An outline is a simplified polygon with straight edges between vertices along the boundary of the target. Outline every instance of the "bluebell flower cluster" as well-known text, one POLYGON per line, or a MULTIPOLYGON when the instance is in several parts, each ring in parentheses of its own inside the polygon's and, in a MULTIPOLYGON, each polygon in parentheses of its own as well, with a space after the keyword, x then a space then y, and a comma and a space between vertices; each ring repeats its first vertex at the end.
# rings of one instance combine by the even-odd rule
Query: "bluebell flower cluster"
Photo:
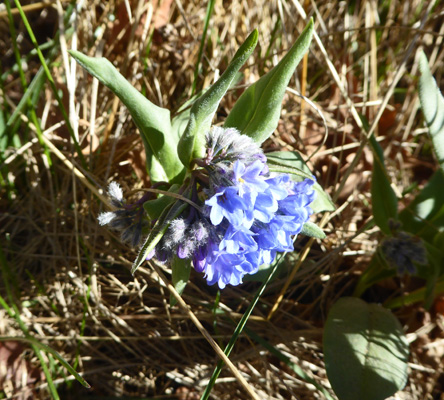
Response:
MULTIPOLYGON (((195 269, 205 273, 208 284, 217 284, 222 290, 227 284, 236 285, 241 284, 244 274, 254 274, 263 263, 272 263, 277 252, 293 251, 293 236, 298 234, 312 213, 310 204, 314 199, 313 180, 307 179, 301 182, 293 182, 287 174, 272 176, 268 173, 268 167, 262 157, 258 157, 254 162, 236 160, 228 171, 224 168, 209 177, 214 182, 209 192, 209 199, 205 201, 205 213, 213 226, 207 242, 194 254, 193 261, 195 269)), ((258 148, 256 154, 261 154, 258 148)))
POLYGON ((314 180, 308 179, 301 182, 293 182, 287 174, 270 175, 266 162, 266 158, 259 147, 248 137, 241 135, 234 129, 213 128, 207 139, 208 147, 206 161, 209 172, 209 186, 207 190, 203 217, 209 220, 210 224, 207 228, 207 239, 195 251, 192 259, 194 267, 198 272, 204 272, 209 285, 217 284, 222 290, 227 284, 236 285, 242 283, 243 275, 256 273, 260 265, 273 262, 277 252, 293 251, 293 237, 298 234, 312 213, 310 205, 314 199, 315 193, 313 189, 314 180))
MULTIPOLYGON (((167 261, 176 256, 183 259, 191 259, 196 271, 204 273, 209 285, 217 284, 221 290, 227 285, 239 285, 246 274, 253 274, 257 272, 260 265, 272 262, 278 252, 293 251, 293 238, 299 234, 312 213, 310 206, 316 196, 313 188, 314 178, 298 182, 291 180, 289 174, 273 174, 269 172, 265 156, 257 144, 250 138, 239 133, 236 129, 213 127, 207 136, 207 146, 205 158, 195 160, 196 169, 192 171, 193 177, 189 193, 193 193, 192 201, 200 206, 196 208, 190 206, 183 214, 171 221, 166 233, 147 258, 155 257, 160 261, 167 261)), ((122 211, 118 215, 114 212, 101 214, 99 218, 100 223, 114 225, 129 214, 122 211)), ((114 201, 122 203, 121 194, 110 189, 110 195, 116 194, 114 201)))

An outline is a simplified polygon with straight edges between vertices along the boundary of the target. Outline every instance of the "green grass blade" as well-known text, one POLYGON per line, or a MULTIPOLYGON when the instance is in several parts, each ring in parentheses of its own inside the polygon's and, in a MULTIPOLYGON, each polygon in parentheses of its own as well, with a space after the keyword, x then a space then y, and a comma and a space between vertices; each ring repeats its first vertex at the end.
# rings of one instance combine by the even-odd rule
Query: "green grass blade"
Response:
POLYGON ((198 57, 195 68, 194 73, 194 78, 192 86, 191 98, 193 96, 196 90, 199 71, 206 39, 209 24, 214 8, 215 0, 209 0, 208 2, 202 35, 201 41, 198 53, 198 57))
POLYGON ((271 354, 275 355, 278 359, 284 363, 296 373, 300 378, 316 387, 328 400, 335 400, 326 389, 312 378, 298 365, 292 362, 289 357, 288 357, 264 339, 248 328, 244 328, 245 332, 255 341, 268 350, 271 354))
POLYGON ((33 31, 25 14, 22 8, 19 0, 14 0, 15 3, 27 32, 29 35, 32 43, 37 52, 38 57, 43 68, 45 75, 48 80, 61 112, 67 128, 73 141, 75 148, 81 162, 83 168, 87 170, 87 164, 85 159, 83 155, 78 142, 76 138, 67 113, 61 98, 60 97, 54 80, 49 70, 48 66, 44 57, 40 49, 37 41, 33 31))
MULTIPOLYGON (((10 1, 8 0, 5 3, 8 15, 9 25, 13 47, 14 53, 23 90, 25 93, 28 89, 27 84, 24 72, 22 66, 22 61, 20 53, 17 44, 16 36, 17 37, 10 5, 10 1)), ((46 145, 44 141, 42 136, 43 134, 41 129, 39 120, 38 119, 30 97, 27 97, 27 104, 31 115, 31 119, 35 127, 37 135, 39 142, 43 149, 48 162, 49 167, 53 173, 52 162, 49 150, 46 145)))
MULTIPOLYGON (((248 320, 260 297, 261 297, 272 277, 276 271, 281 261, 283 261, 285 254, 281 254, 280 259, 276 262, 274 267, 270 272, 268 276, 263 283, 257 292, 255 296, 251 302, 248 308, 243 315, 236 328, 231 338, 224 351, 225 355, 229 356, 239 336, 243 331, 248 320)), ((200 400, 205 400, 209 399, 210 394, 222 369, 224 363, 221 359, 217 365, 203 394, 200 400)))
POLYGON ((60 399, 50 372, 44 359, 41 353, 41 349, 57 358, 62 365, 72 374, 73 374, 82 385, 89 388, 91 386, 68 364, 58 352, 48 346, 41 343, 31 336, 27 327, 24 323, 20 316, 20 311, 14 300, 11 288, 9 284, 11 277, 11 272, 1 246, 0 249, 0 263, 3 281, 5 286, 9 301, 13 305, 10 307, 4 299, 0 295, 0 303, 5 309, 10 317, 14 318, 25 336, 22 340, 29 342, 32 348, 39 360, 47 381, 49 390, 53 399, 60 399))
MULTIPOLYGON (((18 307, 15 303, 11 288, 9 284, 11 272, 7 262, 6 258, 3 253, 1 246, 0 249, 0 260, 3 280, 9 300, 12 305, 12 307, 5 308, 8 312, 11 317, 15 319, 26 338, 31 338, 28 329, 22 320, 20 316, 20 311, 18 307)), ((39 348, 33 342, 31 346, 38 358, 47 381, 49 390, 51 394, 52 398, 58 400, 59 396, 57 390, 55 386, 50 372, 47 367, 46 362, 43 357, 39 348)), ((2 299, 1 304, 7 303, 2 299)))

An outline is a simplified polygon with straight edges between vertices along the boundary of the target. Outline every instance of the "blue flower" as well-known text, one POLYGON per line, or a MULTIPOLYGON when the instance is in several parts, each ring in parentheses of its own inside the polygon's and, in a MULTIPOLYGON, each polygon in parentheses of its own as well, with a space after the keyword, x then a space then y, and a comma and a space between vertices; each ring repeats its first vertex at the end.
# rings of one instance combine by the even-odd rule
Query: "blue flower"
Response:
POLYGON ((260 160, 256 160, 256 161, 249 165, 245 165, 242 161, 236 161, 233 165, 233 180, 236 185, 239 189, 239 195, 242 197, 244 193, 249 192, 262 192, 267 189, 268 185, 261 174, 265 166, 264 162, 260 160))
MULTIPOLYGON (((229 168, 224 164, 223 173, 228 186, 221 186, 222 178, 210 175, 210 188, 212 177, 217 184, 212 195, 205 203, 205 211, 214 227, 212 240, 206 246, 202 246, 192 260, 196 270, 204 273, 209 285, 216 283, 222 289, 228 284, 234 285, 241 283, 244 275, 255 273, 261 264, 273 262, 276 252, 293 251, 293 237, 301 231, 304 223, 308 221, 312 211, 309 205, 314 200, 313 180, 307 179, 301 182, 293 182, 286 173, 270 177, 265 162, 258 158, 247 164, 237 159, 229 168)), ((212 171, 218 171, 217 165, 212 171)))
POLYGON ((232 224, 239 227, 242 223, 244 218, 244 211, 249 207, 245 200, 238 195, 238 188, 230 186, 232 187, 221 187, 210 199, 205 201, 205 204, 211 209, 209 214, 211 222, 215 226, 220 224, 224 217, 232 224))
MULTIPOLYGON (((314 199, 313 180, 307 179, 301 182, 293 182, 288 174, 270 174, 264 153, 252 139, 239 133, 235 128, 213 128, 207 136, 207 150, 204 158, 194 160, 197 168, 192 171, 188 186, 181 193, 189 193, 192 206, 187 208, 176 218, 168 222, 168 228, 154 249, 147 255, 146 260, 155 257, 162 262, 170 261, 174 257, 191 260, 196 271, 203 273, 209 285, 217 284, 221 290, 228 285, 240 285, 245 275, 257 273, 260 265, 273 262, 278 252, 292 251, 294 237, 299 234, 312 213, 310 205, 314 199)), ((156 221, 144 218, 144 202, 152 198, 149 193, 134 204, 126 204, 120 185, 112 182, 108 191, 115 211, 102 213, 99 217, 99 223, 122 231, 122 238, 136 245, 141 239, 142 228, 155 225, 156 221)))
POLYGON ((228 253, 224 250, 219 250, 216 244, 213 244, 208 253, 203 268, 207 282, 210 285, 217 283, 220 289, 223 289, 228 284, 235 286, 242 283, 242 278, 246 273, 255 271, 255 266, 250 263, 246 256, 242 252, 235 254, 228 253))
POLYGON ((223 250, 231 254, 235 254, 255 251, 259 248, 254 238, 254 233, 248 229, 242 226, 236 228, 232 225, 229 225, 226 231, 224 236, 219 245, 219 250, 223 250))

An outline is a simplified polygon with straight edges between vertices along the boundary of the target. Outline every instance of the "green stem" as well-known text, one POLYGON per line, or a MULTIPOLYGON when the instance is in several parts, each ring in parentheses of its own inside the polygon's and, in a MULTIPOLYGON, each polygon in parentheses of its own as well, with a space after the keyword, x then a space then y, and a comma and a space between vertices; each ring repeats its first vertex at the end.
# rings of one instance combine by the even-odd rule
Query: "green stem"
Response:
MULTIPOLYGON (((272 277, 276 271, 280 263, 284 258, 285 254, 281 254, 280 258, 276 261, 274 266, 271 270, 268 276, 259 289, 250 304, 248 308, 243 315, 236 328, 231 338, 224 351, 227 357, 229 356, 239 336, 242 332, 249 318, 259 299, 262 295, 266 288, 272 277)), ((211 391, 215 384, 224 364, 224 363, 221 359, 217 365, 203 394, 200 400, 206 400, 209 398, 211 391)))
POLYGON ((203 30, 202 37, 198 53, 198 58, 195 69, 194 74, 194 78, 192 88, 191 97, 193 96, 196 90, 199 71, 206 39, 209 23, 215 4, 215 0, 209 0, 207 7, 203 30))

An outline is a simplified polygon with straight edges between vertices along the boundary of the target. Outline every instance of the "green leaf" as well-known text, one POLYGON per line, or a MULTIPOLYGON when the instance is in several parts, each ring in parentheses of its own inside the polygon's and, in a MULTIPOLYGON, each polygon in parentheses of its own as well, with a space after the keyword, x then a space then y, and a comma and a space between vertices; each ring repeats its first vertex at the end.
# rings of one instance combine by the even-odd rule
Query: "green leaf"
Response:
POLYGON ((400 213, 399 218, 403 225, 403 230, 420 236, 431 243, 437 232, 444 229, 444 198, 443 194, 444 180, 444 172, 439 168, 415 199, 400 213))
POLYGON ((172 123, 172 131, 177 138, 178 143, 187 126, 188 122, 190 118, 191 108, 191 104, 196 100, 194 97, 192 102, 188 101, 180 108, 175 116, 172 120, 171 125, 172 123))
MULTIPOLYGON (((412 292, 407 295, 403 295, 389 300, 384 303, 384 307, 392 309, 407 306, 418 302, 422 302, 426 298, 427 292, 426 287, 421 288, 416 290, 412 292)), ((434 292, 435 296, 443 295, 444 291, 444 279, 442 276, 434 288, 434 292)))
POLYGON ((384 158, 382 149, 373 135, 372 135, 369 141, 373 149, 374 158, 371 187, 372 203, 373 216, 376 224, 386 235, 391 235, 391 230, 389 224, 390 219, 398 220, 398 214, 397 210, 398 206, 398 199, 390 184, 384 163, 384 158))
POLYGON ((179 183, 183 178, 185 171, 177 155, 177 147, 178 139, 172 132, 169 110, 156 106, 146 98, 127 81, 107 59, 89 57, 77 51, 71 50, 69 52, 79 64, 117 95, 129 110, 136 125, 140 131, 146 151, 148 171, 153 182, 166 181, 179 183))
POLYGON ((149 253, 152 251, 162 238, 170 224, 172 220, 176 218, 184 211, 188 204, 181 201, 182 200, 177 200, 173 205, 164 209, 164 211, 155 224, 140 250, 138 255, 132 266, 131 273, 134 274, 138 268, 142 265, 149 253))
POLYGON ((437 158, 442 170, 444 171, 444 99, 429 68, 428 61, 424 53, 421 51, 419 58, 419 67, 421 74, 419 82, 419 95, 422 112, 427 123, 434 147, 437 158))
MULTIPOLYGON (((303 179, 307 178, 314 179, 313 175, 298 152, 294 151, 280 151, 278 152, 271 152, 266 154, 270 171, 273 172, 288 173, 299 177, 303 179)), ((311 207, 315 213, 326 211, 334 211, 335 207, 330 197, 316 181, 313 187, 316 193, 315 199, 311 205, 311 207)))
MULTIPOLYGON (((191 260, 181 259, 175 256, 172 262, 172 283, 177 292, 178 292, 181 296, 188 282, 191 270, 191 260)), ((176 298, 170 293, 170 306, 173 307, 177 302, 176 298)))
POLYGON ((248 37, 236 53, 233 59, 221 77, 207 90, 196 101, 191 108, 189 121, 184 133, 181 138, 177 149, 180 159, 185 166, 188 167, 192 159, 203 157, 205 153, 205 137, 210 128, 213 117, 222 98, 236 77, 238 71, 253 51, 258 41, 258 31, 254 30, 248 37))
POLYGON ((331 309, 325 326, 323 342, 325 362, 328 377, 334 391, 340 400, 384 400, 405 386, 407 379, 408 344, 400 323, 387 309, 375 304, 368 304, 357 298, 344 297, 340 299, 331 309))
POLYGON ((74 376, 76 380, 80 383, 86 388, 92 388, 88 383, 66 360, 55 350, 30 336, 26 337, 0 337, 0 341, 20 341, 27 342, 42 350, 56 358, 68 371, 70 373, 74 376))
POLYGON ((313 20, 311 19, 302 33, 290 50, 276 66, 247 89, 237 101, 227 118, 224 125, 226 127, 233 127, 239 130, 243 134, 250 136, 259 144, 266 140, 273 133, 277 126, 280 117, 281 107, 286 88, 298 64, 304 55, 308 50, 312 37, 313 31, 313 20))
POLYGON ((316 238, 320 239, 324 239, 326 236, 322 229, 315 224, 309 221, 303 225, 301 233, 307 236, 316 238))

